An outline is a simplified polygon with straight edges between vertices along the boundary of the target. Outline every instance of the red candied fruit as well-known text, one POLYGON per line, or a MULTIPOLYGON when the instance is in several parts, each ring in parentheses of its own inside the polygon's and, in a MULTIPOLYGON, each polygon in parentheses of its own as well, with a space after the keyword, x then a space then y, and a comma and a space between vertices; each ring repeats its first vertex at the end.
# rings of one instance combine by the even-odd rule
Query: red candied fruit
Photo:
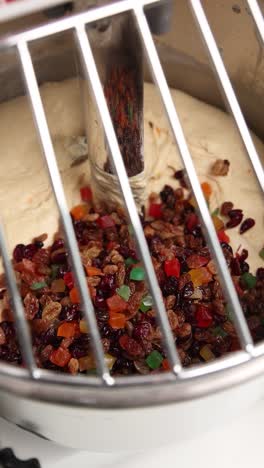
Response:
POLYGON ((104 229, 116 226, 115 225, 115 223, 112 217, 108 215, 105 215, 99 218, 98 217, 97 224, 103 229, 104 229))
POLYGON ((72 289, 74 286, 74 280, 72 272, 68 272, 64 274, 63 279, 66 285, 69 289, 72 289))
POLYGON ((87 202, 92 200, 92 191, 90 187, 89 186, 85 186, 80 189, 80 193, 82 201, 86 201, 87 202))
POLYGON ((158 219, 162 217, 162 204, 155 203, 151 203, 149 207, 149 214, 151 217, 156 218, 158 219))
POLYGON ((191 232, 199 223, 199 219, 197 215, 194 213, 190 213, 186 220, 186 225, 187 229, 191 232))
POLYGON ((200 328, 207 328, 211 326, 213 322, 213 317, 212 317, 210 308, 207 306, 201 304, 197 306, 195 316, 197 324, 197 326, 200 328))
POLYGON ((224 230, 221 230, 217 232, 217 235, 220 242, 224 242, 228 244, 229 244, 230 240, 229 236, 226 234, 224 230))
POLYGON ((173 258, 175 259, 165 261, 164 264, 164 268, 165 272, 168 277, 173 276, 177 278, 179 278, 180 274, 180 263, 178 259, 177 258, 173 258))

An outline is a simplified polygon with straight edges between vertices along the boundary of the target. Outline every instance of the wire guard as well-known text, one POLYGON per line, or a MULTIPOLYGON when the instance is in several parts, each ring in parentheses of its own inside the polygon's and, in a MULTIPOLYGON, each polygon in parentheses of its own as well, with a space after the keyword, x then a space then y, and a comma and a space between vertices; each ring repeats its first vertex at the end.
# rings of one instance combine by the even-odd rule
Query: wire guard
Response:
MULTIPOLYGON (((4 363, 0 365, 0 382, 4 385, 5 378, 26 380, 33 384, 29 378, 40 381, 43 386, 51 384, 66 393, 66 386, 69 391, 69 402, 76 389, 75 401, 81 403, 77 396, 80 388, 90 389, 95 387, 100 391, 103 386, 114 387, 118 389, 145 384, 151 389, 153 384, 167 384, 176 383, 180 386, 185 381, 197 381, 212 374, 221 378, 211 379, 211 392, 218 388, 216 382, 224 388, 225 384, 221 371, 231 371, 255 357, 254 361, 264 355, 264 345, 254 345, 233 284, 199 181, 156 49, 143 8, 152 3, 159 3, 159 0, 123 0, 56 21, 0 40, 0 50, 16 46, 37 130, 63 226, 75 277, 81 297, 83 310, 91 332, 93 347, 97 365, 98 377, 75 376, 63 375, 36 368, 33 355, 30 336, 12 266, 9 258, 2 227, 0 225, 0 246, 10 295, 12 298, 15 317, 23 359, 27 369, 15 368, 4 363), (214 254, 224 291, 234 313, 234 322, 243 350, 211 363, 183 370, 177 352, 148 248, 114 130, 93 54, 85 28, 86 24, 128 11, 133 13, 145 51, 153 78, 158 88, 183 162, 189 179, 190 186, 196 199, 208 244, 214 254), (105 363, 104 354, 92 301, 87 287, 77 243, 67 205, 61 179, 30 53, 28 46, 32 41, 65 31, 73 30, 82 62, 85 76, 90 87, 101 118, 111 155, 112 163, 116 173, 142 261, 144 265, 158 320, 163 333, 164 342, 171 366, 172 372, 155 375, 112 378, 105 363)), ((264 178, 263 169, 234 92, 200 1, 196 0, 188 0, 229 108, 234 118, 262 190, 264 186, 264 178)), ((264 42, 264 22, 259 6, 255 0, 246 0, 249 6, 261 37, 264 42)), ((189 398, 191 393, 198 395, 198 386, 190 386, 188 395, 183 394, 182 399, 189 398)), ((50 397, 43 389, 42 399, 63 398, 59 396, 50 397)), ((210 392, 201 380, 201 394, 210 392)), ((156 390, 154 401, 162 401, 156 390)), ((173 392, 172 400, 177 398, 177 392, 173 392)), ((92 398, 93 403, 97 403, 97 397, 92 398)))

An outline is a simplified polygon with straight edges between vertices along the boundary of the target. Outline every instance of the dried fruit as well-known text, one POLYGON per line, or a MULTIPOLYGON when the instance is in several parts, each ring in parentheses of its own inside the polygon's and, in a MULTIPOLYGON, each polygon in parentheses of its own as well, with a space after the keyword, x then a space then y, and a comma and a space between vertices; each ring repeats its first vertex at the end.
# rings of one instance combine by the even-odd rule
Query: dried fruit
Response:
POLYGON ((152 351, 146 359, 146 362, 151 369, 157 369, 160 367, 163 360, 163 356, 158 351, 154 350, 155 351, 152 351))
POLYGON ((86 202, 91 201, 92 199, 92 191, 90 187, 88 186, 84 186, 86 187, 82 187, 80 190, 81 199, 86 202))
POLYGON ((213 279, 211 273, 204 267, 202 267, 198 269, 193 269, 189 271, 189 275, 190 275, 192 283, 193 283, 194 287, 198 287, 205 284, 209 283, 213 279))
POLYGON ((177 278, 179 278, 180 274, 180 268, 181 268, 179 260, 176 258, 175 258, 171 260, 166 260, 164 263, 164 268, 165 272, 168 277, 173 276, 177 278))
POLYGON ((59 367, 63 367, 67 365, 71 358, 71 356, 70 352, 66 349, 59 347, 59 348, 54 350, 51 354, 49 358, 50 361, 54 364, 59 367))
POLYGON ((112 217, 108 215, 105 215, 97 219, 97 224, 103 229, 105 229, 110 228, 115 226, 115 223, 112 217))
POLYGON ((211 326, 213 322, 213 318, 211 312, 211 307, 200 304, 200 305, 197 306, 195 316, 198 328, 207 328, 211 326))
POLYGON ((135 267, 131 270, 130 275, 130 280, 139 281, 143 281, 145 278, 145 272, 143 268, 139 267, 135 267))
POLYGON ((118 329, 122 329, 124 328, 126 324, 126 320, 127 320, 125 315, 121 313, 117 313, 111 312, 110 311, 109 320, 108 322, 111 327, 116 330, 118 329))
POLYGON ((248 218, 244 220, 240 227, 239 233, 242 234, 249 230, 250 229, 255 225, 255 220, 251 218, 248 218))
POLYGON ((58 327, 57 336, 62 337, 69 338, 77 336, 80 332, 80 328, 78 322, 77 322, 71 321, 73 322, 65 322, 63 323, 58 327))
POLYGON ((157 203, 151 203, 149 207, 149 215, 154 218, 156 218, 158 219, 162 217, 162 205, 157 203))

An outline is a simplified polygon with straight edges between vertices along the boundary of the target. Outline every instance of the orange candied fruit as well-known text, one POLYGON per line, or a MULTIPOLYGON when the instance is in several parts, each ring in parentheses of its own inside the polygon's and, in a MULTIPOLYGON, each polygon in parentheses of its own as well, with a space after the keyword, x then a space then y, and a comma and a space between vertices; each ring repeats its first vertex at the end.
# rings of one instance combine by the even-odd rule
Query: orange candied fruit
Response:
POLYGON ((78 220, 82 220, 88 213, 89 209, 88 205, 86 205, 80 204, 71 209, 71 214, 76 221, 78 220))
POLYGON ((94 276, 99 276, 103 274, 101 270, 98 268, 90 266, 86 266, 86 268, 85 266, 87 274, 89 277, 94 276))
POLYGON ((110 311, 111 312, 115 313, 124 312, 127 308, 127 303, 123 298, 116 294, 111 297, 107 299, 107 305, 110 311))
POLYGON ((50 361, 54 364, 60 367, 64 367, 67 365, 71 358, 71 355, 69 351, 68 350, 61 347, 58 347, 60 348, 54 350, 51 354, 49 358, 50 361))
POLYGON ((80 334, 80 328, 78 322, 74 321, 70 322, 65 322, 60 325, 57 331, 57 336, 66 338, 70 338, 76 336, 80 334))
POLYGON ((110 326, 114 329, 121 329, 125 327, 126 322, 126 318, 124 314, 118 313, 110 312, 110 317, 108 322, 110 326))
POLYGON ((163 359, 162 364, 162 368, 167 371, 170 371, 171 369, 168 359, 163 359))
POLYGON ((73 287, 70 291, 69 295, 70 297, 71 302, 74 304, 79 304, 80 302, 80 298, 78 290, 76 287, 73 287))
POLYGON ((203 182, 201 185, 201 187, 203 191, 204 195, 206 199, 210 199, 208 198, 210 197, 212 193, 212 189, 211 185, 207 182, 203 182))
POLYGON ((202 267, 198 269, 192 269, 187 273, 191 276, 191 280, 193 283, 194 287, 198 287, 211 281, 212 281, 212 276, 208 269, 204 267, 202 267))

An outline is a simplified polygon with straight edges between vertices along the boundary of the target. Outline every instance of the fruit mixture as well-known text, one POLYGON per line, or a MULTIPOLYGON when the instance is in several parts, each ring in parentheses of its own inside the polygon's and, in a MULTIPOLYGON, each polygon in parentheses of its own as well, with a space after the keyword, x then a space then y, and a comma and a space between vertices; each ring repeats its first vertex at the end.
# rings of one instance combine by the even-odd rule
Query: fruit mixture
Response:
MULTIPOLYGON (((185 188, 184 173, 178 170, 175 175, 181 186, 175 190, 166 185, 159 194, 151 194, 147 212, 143 211, 141 220, 162 294, 168 318, 183 366, 215 359, 227 353, 239 349, 239 343, 232 320, 232 315, 224 298, 214 263, 204 239, 199 219, 195 211, 195 200, 185 188)), ((137 256, 132 230, 121 207, 111 212, 105 207, 96 207, 90 187, 82 187, 81 192, 82 203, 71 210, 72 220, 78 243, 87 283, 94 306, 107 365, 113 375, 142 374, 165 371, 169 369, 166 353, 162 345, 162 333, 156 321, 151 298, 145 280, 145 271, 137 256)), ((44 245, 48 235, 43 234, 28 245, 18 244, 13 251, 13 264, 26 315, 32 334, 34 353, 38 367, 75 374, 79 372, 96 373, 96 368, 90 341, 89 328, 86 323, 63 237, 58 234, 50 247, 44 245)), ((253 338, 255 342, 264 339, 264 268, 260 267, 256 272, 251 272, 247 262, 248 252, 241 248, 235 252, 231 248, 228 231, 239 224, 242 244, 243 233, 249 229, 254 229, 254 220, 244 216, 243 211, 233 206, 232 202, 226 202, 211 214, 220 243, 253 338)), ((16 335, 11 304, 3 275, 0 286, 0 359, 17 364, 23 364, 16 335)), ((203 182, 202 188, 210 206, 211 186, 203 182)), ((264 247, 260 253, 260 263, 264 258, 264 247)))

